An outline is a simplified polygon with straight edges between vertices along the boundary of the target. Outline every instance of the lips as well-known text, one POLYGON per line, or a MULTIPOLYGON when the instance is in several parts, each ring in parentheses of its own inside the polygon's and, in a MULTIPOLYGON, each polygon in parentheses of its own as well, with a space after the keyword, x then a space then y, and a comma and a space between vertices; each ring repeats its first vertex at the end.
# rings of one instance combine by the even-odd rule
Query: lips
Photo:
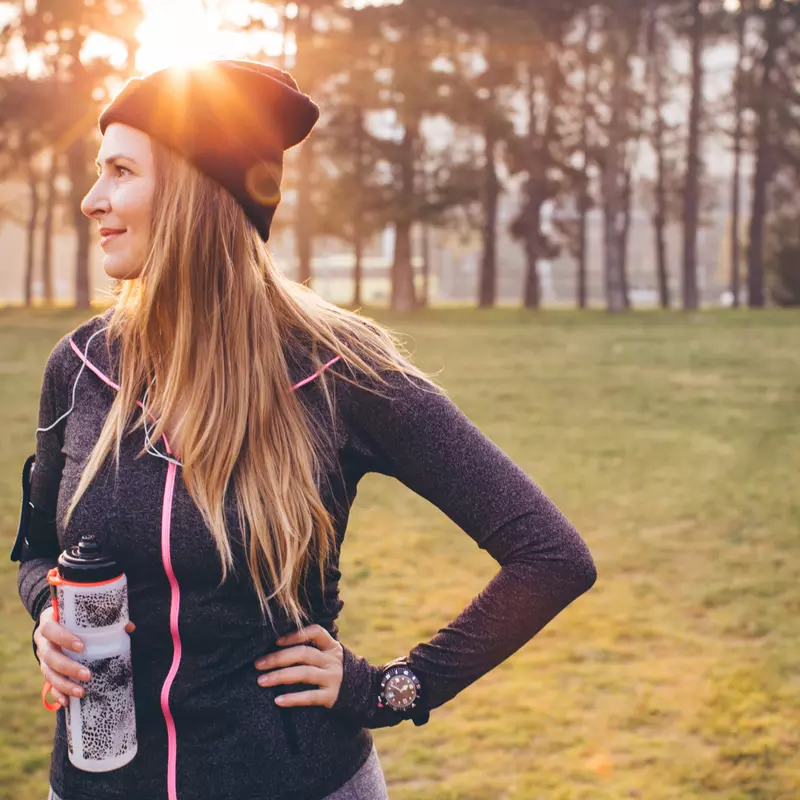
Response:
POLYGON ((122 229, 100 228, 100 235, 101 236, 100 243, 101 247, 103 247, 112 240, 117 237, 126 232, 126 229, 122 229))

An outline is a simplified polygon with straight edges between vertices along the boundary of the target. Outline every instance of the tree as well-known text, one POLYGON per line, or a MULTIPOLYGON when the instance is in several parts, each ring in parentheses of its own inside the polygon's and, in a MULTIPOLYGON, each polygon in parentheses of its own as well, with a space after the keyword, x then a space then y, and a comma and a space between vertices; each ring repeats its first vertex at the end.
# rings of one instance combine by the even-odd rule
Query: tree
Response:
POLYGON ((538 308, 541 303, 539 264, 542 259, 554 257, 558 250, 555 242, 544 230, 545 205, 558 203, 564 193, 575 189, 575 168, 573 164, 576 143, 569 138, 568 97, 569 89, 566 75, 569 65, 567 42, 575 27, 576 20, 586 3, 564 2, 521 3, 525 17, 516 27, 520 40, 516 48, 522 103, 526 110, 524 132, 512 142, 511 169, 524 179, 520 210, 511 227, 511 234, 522 242, 526 258, 526 268, 523 280, 523 307, 538 308))
MULTIPOLYGON (((36 241, 42 203, 42 170, 41 157, 45 148, 51 148, 58 134, 62 120, 59 111, 60 88, 54 78, 30 79, 24 74, 6 76, 0 79, 0 151, 4 156, 3 178, 18 176, 24 179, 28 186, 29 198, 27 218, 24 222, 26 229, 26 244, 23 295, 26 306, 31 305, 33 298, 32 291, 37 254, 36 241)), ((46 211, 48 218, 51 214, 51 197, 48 193, 46 211)), ((46 299, 52 299, 51 289, 46 292, 46 299)), ((47 286, 47 269, 45 269, 45 285, 47 286)))
POLYGON ((692 20, 690 37, 691 45, 691 94, 689 116, 683 224, 684 235, 682 275, 682 292, 683 306, 685 310, 696 310, 699 305, 699 298, 697 280, 697 239, 700 205, 700 174, 702 169, 700 150, 700 124, 703 88, 704 18, 701 0, 691 0, 691 12, 692 20))
POLYGON ((748 0, 743 0, 736 14, 737 48, 737 59, 733 82, 734 108, 734 124, 733 143, 734 159, 731 198, 731 226, 730 230, 731 246, 730 285, 733 307, 738 308, 740 304, 740 271, 741 257, 740 216, 741 166, 743 146, 744 78, 745 38, 748 14, 750 10, 748 0))
POLYGON ((67 170, 71 186, 69 201, 77 237, 75 265, 75 293, 77 307, 90 307, 89 261, 90 221, 80 212, 80 203, 94 180, 92 164, 95 150, 96 120, 102 103, 108 99, 109 79, 122 77, 131 65, 135 41, 132 34, 141 18, 140 0, 99 0, 91 4, 78 0, 29 0, 14 3, 17 13, 3 31, 7 41, 16 40, 24 49, 28 60, 36 56, 46 75, 58 82, 59 92, 53 103, 47 106, 51 114, 58 119, 62 133, 57 142, 57 149, 66 152, 67 170), (122 67, 116 67, 104 58, 88 59, 84 47, 91 33, 97 33, 116 40, 127 49, 128 59, 122 67))
POLYGON ((603 140, 598 142, 597 159, 601 174, 601 196, 604 219, 604 277, 607 311, 620 312, 629 308, 628 287, 625 252, 629 211, 632 161, 630 155, 641 134, 641 93, 633 79, 633 60, 641 44, 645 9, 636 0, 617 0, 606 4, 601 21, 604 44, 600 56, 601 71, 599 76, 598 93, 606 111, 605 119, 598 125, 603 140))
POLYGON ((661 26, 661 8, 657 0, 652 0, 648 10, 646 41, 646 67, 648 72, 652 123, 650 139, 656 162, 656 175, 653 196, 653 222, 656 263, 656 274, 660 308, 668 309, 671 302, 668 269, 668 259, 666 237, 666 227, 669 216, 669 168, 667 154, 667 125, 664 114, 666 99, 665 73, 669 59, 670 48, 661 26))
POLYGON ((594 17, 594 7, 590 6, 583 15, 584 28, 579 69, 582 74, 580 109, 581 116, 579 149, 581 156, 580 181, 578 195, 578 230, 576 298, 578 308, 585 309, 588 303, 587 282, 587 249, 588 215, 592 202, 590 191, 590 152, 591 148, 590 119, 592 115, 593 61, 592 42, 595 24, 594 17))
POLYGON ((760 65, 760 79, 753 105, 756 114, 755 147, 755 166, 753 180, 752 205, 749 228, 748 265, 748 300, 750 308, 760 308, 764 306, 764 238, 768 187, 775 170, 771 149, 776 135, 774 128, 774 112, 777 101, 773 73, 780 44, 780 23, 785 9, 784 0, 771 0, 769 7, 764 12, 764 52, 760 65))
POLYGON ((447 53, 453 71, 451 80, 444 84, 448 101, 443 109, 469 140, 480 138, 481 158, 476 159, 471 181, 469 168, 465 162, 459 166, 465 192, 460 199, 464 202, 477 201, 480 207, 480 224, 482 236, 482 249, 478 279, 478 308, 488 308, 495 305, 497 293, 497 254, 499 201, 504 188, 499 172, 503 149, 513 135, 511 103, 517 65, 514 46, 521 17, 518 12, 506 8, 503 2, 461 2, 453 6, 443 5, 441 9, 453 33, 447 53), (472 182, 472 191, 466 186, 472 182))

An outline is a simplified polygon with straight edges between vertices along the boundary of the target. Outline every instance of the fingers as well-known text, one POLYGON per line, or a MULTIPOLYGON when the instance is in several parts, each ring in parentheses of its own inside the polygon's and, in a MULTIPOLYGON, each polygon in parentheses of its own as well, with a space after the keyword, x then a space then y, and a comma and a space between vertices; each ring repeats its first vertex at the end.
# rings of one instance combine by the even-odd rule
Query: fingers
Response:
POLYGON ((338 646, 338 642, 334 639, 328 631, 319 625, 315 624, 309 626, 287 634, 277 639, 277 644, 282 646, 293 644, 298 644, 310 642, 322 650, 326 650, 334 648, 338 646))
POLYGON ((275 703, 281 707, 312 705, 320 705, 330 708, 334 703, 338 695, 341 682, 341 672, 337 675, 334 670, 304 665, 284 669, 262 675, 258 679, 258 683, 262 686, 273 686, 285 684, 307 683, 317 685, 317 689, 300 692, 291 692, 275 696, 275 703))
POLYGON ((308 690, 310 691, 294 692, 280 695, 276 697, 275 702, 282 707, 304 706, 311 705, 319 705, 329 707, 333 704, 330 700, 330 693, 323 690, 308 690))
POLYGON ((300 645, 271 653, 259 659, 254 663, 257 669, 270 669, 300 663, 305 663, 319 667, 324 667, 329 662, 329 658, 321 651, 309 646, 300 645))
POLYGON ((43 637, 53 644, 77 652, 83 650, 83 644, 80 639, 64 627, 52 619, 48 619, 37 628, 37 632, 43 637))
POLYGON ((53 619, 53 609, 49 606, 40 616, 40 623, 34 634, 34 641, 37 646, 37 655, 40 661, 40 670, 45 678, 52 685, 51 692, 54 699, 63 705, 68 704, 68 695, 82 697, 86 690, 76 681, 89 681, 92 675, 86 667, 63 653, 61 647, 79 653, 84 647, 80 639, 53 619))
POLYGON ((63 707, 68 706, 69 702, 69 698, 63 693, 51 685, 49 692, 55 702, 59 703, 63 707))
POLYGON ((323 686, 330 683, 330 676, 326 671, 317 667, 305 665, 301 665, 284 669, 259 676, 258 683, 262 686, 269 686, 281 684, 308 683, 323 686))
POLYGON ((62 693, 62 695, 70 695, 78 697, 82 697, 85 691, 83 687, 72 681, 49 666, 46 661, 42 661, 40 669, 45 678, 51 685, 56 690, 62 693))
POLYGON ((50 648, 44 655, 44 660, 52 670, 61 675, 81 681, 87 681, 91 679, 91 674, 87 667, 80 663, 70 658, 54 648, 50 648))
POLYGON ((282 706, 321 705, 331 708, 339 693, 343 677, 343 647, 320 625, 312 625, 281 637, 276 642, 284 648, 258 659, 255 663, 256 668, 270 670, 258 677, 258 683, 263 686, 304 683, 315 684, 319 689, 281 694, 275 698, 275 703, 282 706))

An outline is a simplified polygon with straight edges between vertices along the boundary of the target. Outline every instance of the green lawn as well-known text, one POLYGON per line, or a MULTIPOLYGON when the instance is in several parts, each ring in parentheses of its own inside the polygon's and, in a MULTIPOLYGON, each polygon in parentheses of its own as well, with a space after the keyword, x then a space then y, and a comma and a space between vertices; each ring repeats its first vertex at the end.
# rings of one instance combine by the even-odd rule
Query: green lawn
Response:
MULTIPOLYGON (((800 795, 800 316, 789 313, 636 314, 612 319, 601 313, 446 310, 401 317, 375 312, 379 319, 408 334, 419 365, 430 371, 445 367, 439 379, 466 414, 542 485, 583 534, 597 562, 597 585, 503 665, 433 713, 430 724, 374 732, 393 800, 664 799, 789 800, 800 795)), ((437 509, 389 478, 370 474, 360 487, 343 556, 341 639, 375 663, 400 655, 451 619, 493 574, 497 566, 437 509), (404 534, 436 568, 405 566, 389 556, 389 534, 404 534), (417 584, 428 574, 437 576, 421 589, 417 584)), ((55 340, 83 319, 72 311, 0 310, 0 404, 6 427, 0 459, 0 516, 4 539, 0 570, 3 678, 0 732, 0 800, 44 800, 53 717, 40 706, 41 677, 30 649, 30 622, 16 594, 16 566, 6 559, 18 522, 20 465, 33 448, 41 370, 55 340)))

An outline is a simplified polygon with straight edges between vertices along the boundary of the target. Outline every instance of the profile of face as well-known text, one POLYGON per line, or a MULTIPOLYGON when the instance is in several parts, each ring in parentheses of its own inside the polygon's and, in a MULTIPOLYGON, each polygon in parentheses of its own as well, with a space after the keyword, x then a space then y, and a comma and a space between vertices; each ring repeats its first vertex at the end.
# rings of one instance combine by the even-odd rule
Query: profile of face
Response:
POLYGON ((102 267, 110 277, 121 280, 138 278, 141 273, 149 248, 152 211, 156 182, 154 156, 150 137, 138 129, 119 123, 112 123, 106 130, 96 161, 98 179, 81 203, 83 213, 97 222, 100 230, 100 244, 103 250, 102 267))

